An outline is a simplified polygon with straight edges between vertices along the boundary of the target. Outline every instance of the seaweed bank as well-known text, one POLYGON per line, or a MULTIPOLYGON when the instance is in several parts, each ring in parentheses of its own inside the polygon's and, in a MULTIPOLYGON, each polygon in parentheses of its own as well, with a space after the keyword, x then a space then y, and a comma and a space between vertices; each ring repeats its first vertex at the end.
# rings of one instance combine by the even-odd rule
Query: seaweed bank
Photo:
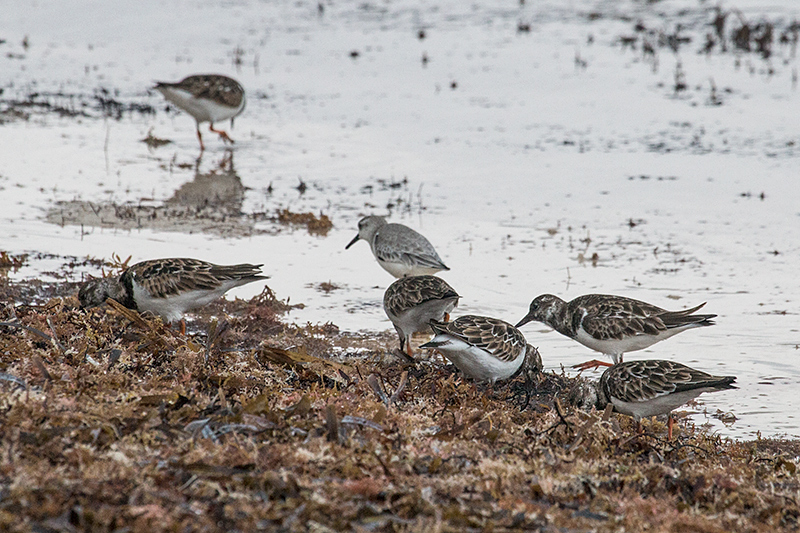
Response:
MULTIPOLYGON (((522 377, 492 389, 462 379, 453 367, 432 359, 409 365, 387 352, 396 341, 392 333, 343 333, 334 324, 300 325, 284 321, 290 305, 268 290, 249 300, 221 300, 196 315, 185 338, 159 321, 116 306, 79 311, 73 283, 39 285, 40 304, 6 305, 0 327, 0 529, 11 531, 144 530, 311 531, 765 531, 796 530, 798 516, 797 441, 767 439, 744 441, 725 439, 682 422, 674 440, 666 441, 664 420, 647 421, 644 434, 636 435, 632 419, 584 405, 586 381, 550 371, 527 383, 522 377)), ((13 304, 32 289, 0 276, 0 297, 13 304)))

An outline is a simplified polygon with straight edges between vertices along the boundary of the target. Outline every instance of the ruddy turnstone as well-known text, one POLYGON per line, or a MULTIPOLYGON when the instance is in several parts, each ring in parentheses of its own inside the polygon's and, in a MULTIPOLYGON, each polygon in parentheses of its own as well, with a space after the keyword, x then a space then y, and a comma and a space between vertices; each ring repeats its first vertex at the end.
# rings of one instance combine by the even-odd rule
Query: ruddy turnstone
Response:
POLYGON ((235 80, 224 75, 206 74, 189 76, 176 83, 158 82, 154 88, 160 92, 167 100, 188 113, 195 119, 197 134, 202 152, 204 145, 199 127, 202 122, 210 122, 210 131, 218 134, 225 141, 234 142, 225 131, 214 129, 214 122, 222 121, 230 118, 233 127, 233 119, 243 111, 246 102, 244 88, 235 80))
POLYGON ((427 275, 400 278, 392 283, 387 289, 384 295, 383 304, 385 312, 395 327, 399 336, 401 352, 404 348, 409 357, 413 356, 410 340, 413 333, 419 331, 427 330, 431 320, 449 322, 449 313, 456 307, 460 297, 450 285, 438 277, 427 275))
MULTIPOLYGON (((623 353, 643 349, 688 329, 713 325, 714 314, 694 315, 705 303, 692 308, 679 311, 671 311, 634 299, 618 296, 593 294, 581 296, 567 302, 553 295, 545 294, 537 297, 531 302, 528 314, 515 327, 519 327, 533 320, 542 322, 559 332, 594 350, 610 356, 615 364, 621 362, 623 353)), ((581 370, 611 365, 603 361, 594 360, 574 366, 581 370)))
POLYGON ((368 216, 361 219, 358 224, 358 233, 345 248, 346 250, 360 239, 367 241, 370 245, 373 254, 382 268, 397 278, 430 274, 440 271, 449 269, 442 261, 432 245, 423 235, 404 225, 395 223, 387 223, 383 217, 377 216, 368 216))
POLYGON ((704 393, 738 388, 732 384, 737 378, 733 376, 714 376, 679 363, 665 360, 638 360, 613 365, 603 373, 598 384, 599 405, 604 406, 611 403, 618 412, 634 417, 639 428, 641 418, 664 414, 668 414, 668 439, 672 438, 674 422, 671 413, 675 409, 704 393))
POLYGON ((126 269, 120 276, 88 280, 79 289, 79 298, 82 308, 89 308, 102 304, 109 297, 127 307, 142 312, 148 311, 159 316, 166 322, 181 321, 181 332, 185 333, 184 313, 212 302, 232 288, 267 278, 261 274, 260 265, 243 264, 223 266, 195 259, 183 258, 164 258, 139 262, 126 269))
POLYGON ((419 347, 437 349, 461 371, 469 377, 479 381, 489 381, 492 385, 498 380, 508 379, 516 373, 527 359, 529 365, 541 371, 542 366, 541 358, 537 349, 528 343, 522 333, 510 324, 498 319, 472 315, 464 315, 449 323, 431 321, 430 325, 435 335, 433 339, 419 347))

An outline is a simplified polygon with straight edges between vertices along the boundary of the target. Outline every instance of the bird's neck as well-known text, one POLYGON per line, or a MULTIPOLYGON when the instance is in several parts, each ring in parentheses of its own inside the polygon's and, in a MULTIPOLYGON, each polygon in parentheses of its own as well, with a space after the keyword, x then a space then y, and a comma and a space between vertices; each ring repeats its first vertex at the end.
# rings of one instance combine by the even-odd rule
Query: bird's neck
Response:
POLYGON ((133 274, 129 271, 127 271, 120 276, 118 283, 115 283, 109 291, 109 297, 114 299, 127 308, 136 310, 137 306, 133 294, 133 274))
POLYGON ((577 333, 574 329, 571 321, 567 319, 567 306, 565 302, 558 302, 557 304, 552 306, 547 317, 547 324, 563 335, 574 337, 577 333))

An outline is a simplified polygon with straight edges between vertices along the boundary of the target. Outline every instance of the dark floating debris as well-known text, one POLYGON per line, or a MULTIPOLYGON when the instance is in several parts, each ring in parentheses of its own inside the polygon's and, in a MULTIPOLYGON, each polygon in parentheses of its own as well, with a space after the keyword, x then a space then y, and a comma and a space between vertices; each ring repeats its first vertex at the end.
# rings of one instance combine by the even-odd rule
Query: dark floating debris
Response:
POLYGON ((322 282, 311 286, 318 291, 327 294, 334 292, 334 291, 342 289, 342 286, 329 281, 325 282, 322 282))
POLYGON ((627 222, 627 226, 632 229, 632 228, 636 227, 645 223, 645 219, 636 219, 630 218, 627 222))
POLYGON ((111 91, 104 88, 100 88, 95 91, 94 99, 97 103, 97 108, 101 111, 102 115, 119 120, 126 114, 155 115, 155 109, 152 105, 135 102, 131 102, 125 103, 117 99, 120 95, 118 90, 111 91))
POLYGON ((638 179, 644 181, 650 180, 652 179, 658 181, 677 181, 677 176, 655 176, 655 177, 648 175, 640 175, 638 176, 629 176, 628 179, 630 180, 634 180, 638 179))
POLYGON ((622 49, 629 48, 632 50, 636 50, 636 44, 639 38, 636 34, 632 36, 620 36, 619 41, 622 46, 622 49))
POLYGON ((11 254, 6 251, 0 251, 0 277, 5 276, 11 271, 16 272, 28 261, 29 254, 11 254))
POLYGON ((762 192, 758 194, 754 194, 748 191, 749 192, 743 192, 739 194, 740 197, 747 198, 757 197, 759 199, 763 201, 766 197, 766 193, 762 191, 762 192))
POLYGON ((687 86, 685 74, 683 70, 681 62, 680 61, 676 63, 674 78, 674 83, 673 87, 675 94, 677 94, 687 89, 687 86))
POLYGON ((157 148, 164 145, 172 143, 172 140, 158 138, 153 135, 153 129, 151 128, 148 132, 147 136, 140 141, 143 142, 151 148, 157 148))
POLYGON ((277 221, 282 224, 297 226, 305 226, 308 232, 313 235, 325 236, 333 226, 332 222, 328 216, 321 213, 317 216, 310 212, 304 213, 294 213, 286 209, 279 211, 277 221))
MULTIPOLYGON (((643 56, 655 59, 658 50, 666 49, 675 54, 695 40, 702 43, 698 52, 707 55, 717 52, 726 53, 732 50, 738 54, 735 63, 738 68, 741 63, 739 56, 741 53, 758 55, 767 62, 776 52, 775 45, 792 46, 782 63, 786 64, 795 57, 798 40, 800 40, 800 23, 794 20, 780 29, 779 23, 764 20, 754 23, 747 20, 740 10, 724 10, 718 6, 713 9, 713 17, 706 26, 711 28, 696 36, 687 34, 690 29, 677 22, 670 32, 661 28, 648 28, 644 21, 638 20, 633 27, 633 33, 618 36, 615 42, 620 44, 622 49, 636 50, 637 44, 641 42, 643 56)), ((722 105, 722 100, 714 95, 707 101, 708 105, 722 105)), ((686 89, 686 82, 684 77, 680 83, 675 84, 675 93, 686 89)), ((775 74, 775 67, 769 62, 764 71, 769 75, 775 74)), ((750 69, 755 72, 754 67, 750 69)))
POLYGON ((0 114, 0 122, 14 118, 26 120, 34 113, 54 113, 60 117, 69 118, 111 117, 118 120, 127 114, 150 115, 155 114, 155 108, 148 104, 135 101, 121 102, 118 90, 112 91, 102 87, 95 89, 92 95, 74 93, 37 91, 29 92, 22 97, 13 97, 2 100, 3 110, 0 114))

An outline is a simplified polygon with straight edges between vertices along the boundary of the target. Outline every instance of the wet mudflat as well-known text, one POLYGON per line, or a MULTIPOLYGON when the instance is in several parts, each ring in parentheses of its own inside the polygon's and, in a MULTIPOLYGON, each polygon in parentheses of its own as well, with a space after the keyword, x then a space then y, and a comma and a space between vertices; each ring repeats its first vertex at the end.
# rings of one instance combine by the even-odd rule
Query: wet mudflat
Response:
MULTIPOLYGON (((42 303, 42 284, 77 282, 86 274, 97 275, 114 254, 134 261, 163 256, 190 256, 217 262, 264 262, 272 291, 295 306, 282 319, 291 324, 335 325, 340 332, 378 336, 387 352, 395 342, 380 302, 391 277, 376 265, 365 242, 344 250, 363 214, 385 214, 426 234, 452 270, 442 276, 464 296, 458 311, 492 315, 515 323, 534 296, 547 291, 568 298, 590 292, 622 294, 676 309, 707 301, 706 311, 718 314, 717 326, 685 333, 633 356, 673 359, 713 373, 738 375, 739 390, 702 397, 691 420, 727 437, 800 435, 795 391, 800 380, 797 271, 800 192, 795 184, 800 150, 797 120, 797 8, 790 2, 740 2, 717 9, 702 2, 466 4, 364 3, 139 3, 135 7, 76 1, 21 4, 0 14, 0 60, 7 75, 0 96, 0 198, 1 250, 25 259, 10 268, 3 282, 20 285, 13 304, 42 303), (230 132, 236 143, 230 150, 206 132, 207 151, 200 157, 192 119, 169 108, 150 87, 155 79, 175 80, 195 72, 219 72, 237 77, 248 90, 248 107, 230 132), (91 25, 74 20, 89 9, 94 15, 91 25)), ((558 371, 595 354, 542 326, 528 325, 522 331, 541 352, 546 369, 558 371)), ((250 299, 262 289, 241 287, 232 295, 250 299)))

